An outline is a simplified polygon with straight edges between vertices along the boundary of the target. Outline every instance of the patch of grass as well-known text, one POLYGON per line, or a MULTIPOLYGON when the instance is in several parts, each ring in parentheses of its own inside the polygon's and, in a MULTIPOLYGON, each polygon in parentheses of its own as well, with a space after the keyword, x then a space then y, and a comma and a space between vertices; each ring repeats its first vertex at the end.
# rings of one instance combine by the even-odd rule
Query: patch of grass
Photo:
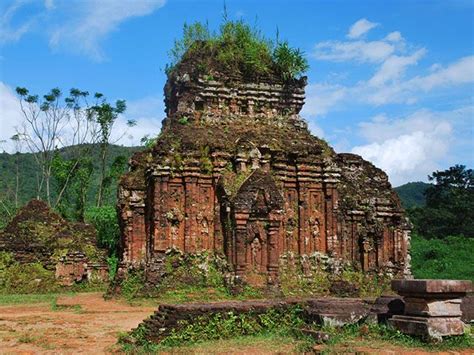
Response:
POLYGON ((189 343, 197 343, 208 340, 227 339, 237 336, 253 335, 269 333, 277 333, 282 335, 286 335, 290 334, 292 329, 300 326, 304 323, 302 317, 302 309, 298 307, 293 307, 292 309, 276 310, 270 310, 262 314, 235 314, 232 312, 215 314, 210 317, 199 317, 190 321, 184 321, 180 323, 178 328, 172 331, 160 344, 167 346, 174 346, 189 343))
POLYGON ((105 291, 107 288, 107 283, 96 278, 86 282, 76 283, 69 287, 59 285, 55 277, 54 271, 45 269, 42 264, 38 262, 32 263, 21 263, 15 260, 14 255, 9 252, 0 252, 0 297, 4 295, 33 294, 53 294, 67 292, 90 292, 105 291))
POLYGON ((82 282, 73 284, 72 286, 68 288, 68 291, 75 293, 75 292, 79 293, 96 292, 104 292, 107 290, 108 286, 108 282, 105 282, 102 280, 96 278, 86 282, 82 282))
POLYGON ((60 295, 56 293, 51 293, 49 294, 0 294, 0 305, 24 304, 48 303, 50 303, 60 295))
POLYGON ((168 289, 157 295, 157 301, 165 303, 180 303, 198 301, 214 301, 231 299, 232 297, 225 288, 202 287, 198 286, 187 285, 174 289, 168 289))
POLYGON ((315 253, 309 257, 303 256, 304 257, 287 254, 280 262, 280 282, 281 290, 285 296, 298 296, 302 297, 315 296, 326 296, 331 295, 335 296, 368 297, 376 297, 390 292, 390 277, 384 274, 380 275, 373 273, 363 272, 348 264, 336 266, 338 261, 321 254, 315 253), (338 284, 345 285, 343 290, 338 284))
POLYGON ((413 349, 417 348, 432 351, 439 351, 469 349, 474 347, 474 339, 469 329, 463 336, 445 337, 442 342, 436 343, 425 342, 420 337, 413 337, 402 333, 389 326, 380 324, 365 324, 361 325, 350 325, 339 328, 331 327, 323 327, 322 330, 330 334, 330 339, 322 350, 337 353, 341 348, 354 347, 371 347, 381 349, 395 346, 398 347, 413 349))
POLYGON ((474 238, 470 238, 461 236, 450 236, 443 239, 426 239, 421 236, 414 234, 411 241, 412 272, 416 279, 465 279, 474 281, 474 258, 471 256, 474 255, 474 238))
POLYGON ((122 350, 127 353, 140 354, 146 354, 160 352, 175 352, 186 354, 190 353, 207 354, 220 353, 218 354, 229 353, 235 353, 236 349, 241 353, 294 353, 294 350, 301 346, 304 341, 295 339, 290 336, 277 335, 270 333, 237 337, 230 339, 222 339, 211 341, 204 341, 199 343, 176 346, 167 346, 155 344, 144 348, 139 348, 130 344, 126 344, 122 346, 122 350))
POLYGON ((23 344, 33 343, 36 339, 37 341, 37 337, 32 336, 29 334, 22 334, 22 335, 17 338, 19 339, 17 339, 19 343, 25 343, 23 344))
POLYGON ((178 121, 179 124, 184 125, 188 125, 189 123, 189 118, 186 116, 182 116, 184 117, 181 117, 178 121))
POLYGON ((54 311, 65 311, 70 310, 77 314, 83 313, 83 309, 82 309, 81 305, 75 304, 71 305, 67 305, 57 304, 57 300, 56 298, 51 301, 51 310, 54 311))

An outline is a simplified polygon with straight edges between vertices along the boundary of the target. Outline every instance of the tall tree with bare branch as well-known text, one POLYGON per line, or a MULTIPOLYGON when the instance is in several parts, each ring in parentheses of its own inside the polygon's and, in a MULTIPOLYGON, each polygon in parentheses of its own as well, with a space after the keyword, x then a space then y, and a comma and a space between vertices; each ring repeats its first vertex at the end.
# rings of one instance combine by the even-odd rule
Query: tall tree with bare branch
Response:
POLYGON ((89 155, 93 144, 97 142, 99 129, 99 125, 92 107, 98 104, 96 99, 91 105, 88 101, 89 92, 76 89, 71 89, 68 96, 62 100, 63 95, 60 89, 55 88, 41 98, 37 95, 31 95, 26 88, 17 87, 16 91, 20 99, 20 107, 24 117, 24 122, 17 130, 16 136, 25 143, 29 150, 33 155, 40 171, 37 192, 37 198, 44 197, 51 206, 55 207, 59 205, 71 180, 80 164, 80 160, 89 155), (54 169, 58 160, 58 149, 66 146, 74 146, 72 157, 68 157, 68 164, 63 164, 60 172, 54 169), (54 173, 61 174, 57 188, 57 193, 53 202, 52 189, 52 179, 54 173))

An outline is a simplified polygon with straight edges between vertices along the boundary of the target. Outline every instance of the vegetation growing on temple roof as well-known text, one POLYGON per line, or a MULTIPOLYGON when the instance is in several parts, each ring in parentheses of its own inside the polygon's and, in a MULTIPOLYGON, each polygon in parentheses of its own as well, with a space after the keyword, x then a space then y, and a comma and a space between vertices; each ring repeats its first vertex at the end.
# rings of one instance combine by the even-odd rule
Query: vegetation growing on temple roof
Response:
POLYGON ((247 79, 275 78, 286 81, 300 78, 309 68, 308 63, 302 51, 298 48, 291 47, 287 41, 280 41, 278 33, 275 40, 271 40, 263 35, 261 31, 241 20, 232 21, 225 17, 218 31, 211 31, 207 23, 196 22, 190 25, 184 25, 182 38, 175 41, 174 46, 169 53, 171 61, 167 68, 167 75, 171 74, 182 64, 192 59, 196 64, 199 74, 206 75, 212 78, 214 73, 231 73, 247 79))

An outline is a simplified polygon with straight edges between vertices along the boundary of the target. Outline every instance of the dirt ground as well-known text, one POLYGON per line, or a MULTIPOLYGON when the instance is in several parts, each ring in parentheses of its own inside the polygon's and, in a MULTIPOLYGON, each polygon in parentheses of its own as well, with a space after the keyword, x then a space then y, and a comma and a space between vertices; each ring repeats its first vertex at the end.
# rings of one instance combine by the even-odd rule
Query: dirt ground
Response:
POLYGON ((73 296, 60 296, 56 302, 57 306, 53 306, 49 303, 0 306, 0 354, 98 354, 114 352, 118 334, 136 327, 143 320, 153 313, 155 307, 145 306, 131 306, 121 301, 105 301, 100 293, 86 293, 73 296))

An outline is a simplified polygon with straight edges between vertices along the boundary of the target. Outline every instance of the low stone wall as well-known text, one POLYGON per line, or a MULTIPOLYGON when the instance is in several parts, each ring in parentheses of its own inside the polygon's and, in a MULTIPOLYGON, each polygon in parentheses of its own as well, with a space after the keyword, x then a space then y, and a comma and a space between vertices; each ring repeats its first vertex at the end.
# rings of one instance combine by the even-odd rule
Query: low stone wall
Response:
POLYGON ((108 281, 108 265, 103 262, 96 262, 90 261, 84 253, 78 252, 69 252, 66 256, 62 257, 56 265, 56 269, 55 276, 59 283, 64 286, 71 286, 75 283, 86 281, 108 281))
POLYGON ((225 314, 231 312, 235 315, 244 314, 262 314, 270 310, 284 310, 298 305, 303 308, 303 315, 308 322, 315 322, 323 324, 341 325, 366 321, 384 321, 393 315, 403 313, 403 301, 396 297, 381 297, 377 299, 340 298, 294 299, 286 299, 243 301, 236 301, 209 303, 193 303, 174 305, 160 305, 157 311, 139 326, 144 332, 146 339, 153 342, 159 342, 174 330, 179 328, 183 321, 191 322, 196 319, 203 316, 208 317, 218 314, 225 314))

